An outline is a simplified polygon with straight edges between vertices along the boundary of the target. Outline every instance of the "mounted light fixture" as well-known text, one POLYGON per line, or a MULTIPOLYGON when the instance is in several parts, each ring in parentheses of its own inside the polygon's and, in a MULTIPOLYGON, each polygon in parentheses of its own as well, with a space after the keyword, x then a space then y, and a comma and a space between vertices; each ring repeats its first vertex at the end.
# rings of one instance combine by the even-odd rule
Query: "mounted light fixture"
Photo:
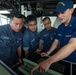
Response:
POLYGON ((74 4, 74 8, 76 8, 76 4, 74 4))
POLYGON ((7 10, 0 10, 0 14, 9 14, 11 13, 7 10))

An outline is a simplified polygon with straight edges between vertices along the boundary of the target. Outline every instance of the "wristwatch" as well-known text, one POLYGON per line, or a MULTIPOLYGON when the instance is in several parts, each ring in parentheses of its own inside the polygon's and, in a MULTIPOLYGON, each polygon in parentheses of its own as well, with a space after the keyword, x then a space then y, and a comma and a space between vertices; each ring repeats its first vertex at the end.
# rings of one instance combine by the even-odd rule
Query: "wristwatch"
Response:
POLYGON ((47 52, 48 55, 50 55, 50 52, 47 52))

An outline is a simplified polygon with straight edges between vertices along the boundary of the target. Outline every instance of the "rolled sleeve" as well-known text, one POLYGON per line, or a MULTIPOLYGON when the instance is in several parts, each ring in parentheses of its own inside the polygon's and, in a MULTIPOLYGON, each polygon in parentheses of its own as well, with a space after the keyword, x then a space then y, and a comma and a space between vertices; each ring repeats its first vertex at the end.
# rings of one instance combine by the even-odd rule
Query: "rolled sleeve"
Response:
POLYGON ((40 39, 39 43, 42 43, 43 45, 44 41, 40 39))
POLYGON ((44 43, 43 37, 43 34, 41 32, 40 35, 40 39, 39 43, 43 43, 42 44, 44 43))
POLYGON ((25 51, 29 49, 29 47, 23 47, 24 52, 25 51))
POLYGON ((29 36, 26 32, 23 37, 23 49, 24 51, 29 49, 30 45, 30 44, 29 40, 30 42, 29 36))

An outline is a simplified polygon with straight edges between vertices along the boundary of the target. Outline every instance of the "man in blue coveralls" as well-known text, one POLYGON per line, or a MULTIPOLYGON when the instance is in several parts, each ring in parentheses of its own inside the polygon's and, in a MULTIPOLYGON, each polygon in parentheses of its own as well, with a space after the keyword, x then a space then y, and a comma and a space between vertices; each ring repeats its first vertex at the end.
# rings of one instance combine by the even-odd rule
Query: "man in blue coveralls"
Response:
POLYGON ((47 52, 50 48, 50 47, 52 44, 55 38, 56 32, 56 28, 52 27, 51 26, 51 21, 49 17, 46 17, 42 20, 45 28, 40 32, 40 39, 38 52, 42 51, 43 52, 47 52))
POLYGON ((0 26, 0 60, 2 60, 4 62, 9 66, 13 66, 13 64, 15 68, 15 65, 22 63, 21 58, 21 51, 22 37, 22 33, 20 31, 23 25, 23 18, 21 14, 17 13, 12 13, 10 16, 10 20, 9 24, 3 25, 4 26, 0 26))
POLYGON ((25 30, 23 38, 23 49, 25 53, 26 58, 27 57, 31 54, 35 52, 38 47, 39 41, 39 36, 37 32, 37 20, 35 16, 33 15, 28 15, 26 19, 26 21, 28 28, 25 30))
POLYGON ((73 3, 72 0, 60 0, 60 1, 57 6, 56 9, 57 14, 58 12, 58 16, 62 24, 59 26, 56 34, 56 37, 50 49, 47 53, 42 54, 42 56, 47 56, 48 55, 53 51, 54 51, 60 41, 60 47, 61 47, 59 51, 46 60, 40 63, 35 67, 32 69, 31 74, 32 75, 33 71, 38 68, 42 71, 47 71, 49 69, 50 65, 62 59, 64 59, 72 62, 76 62, 76 18, 72 16, 73 11, 74 11, 73 7, 73 3))

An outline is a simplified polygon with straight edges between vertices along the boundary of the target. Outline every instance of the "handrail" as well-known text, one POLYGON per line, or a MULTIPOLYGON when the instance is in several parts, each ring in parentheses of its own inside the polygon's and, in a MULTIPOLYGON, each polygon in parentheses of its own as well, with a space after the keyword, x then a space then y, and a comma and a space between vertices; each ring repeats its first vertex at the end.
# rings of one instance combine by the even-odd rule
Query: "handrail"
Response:
POLYGON ((19 75, 17 74, 10 68, 1 60, 0 59, 0 63, 4 68, 5 66, 5 70, 6 69, 13 75, 19 75))

